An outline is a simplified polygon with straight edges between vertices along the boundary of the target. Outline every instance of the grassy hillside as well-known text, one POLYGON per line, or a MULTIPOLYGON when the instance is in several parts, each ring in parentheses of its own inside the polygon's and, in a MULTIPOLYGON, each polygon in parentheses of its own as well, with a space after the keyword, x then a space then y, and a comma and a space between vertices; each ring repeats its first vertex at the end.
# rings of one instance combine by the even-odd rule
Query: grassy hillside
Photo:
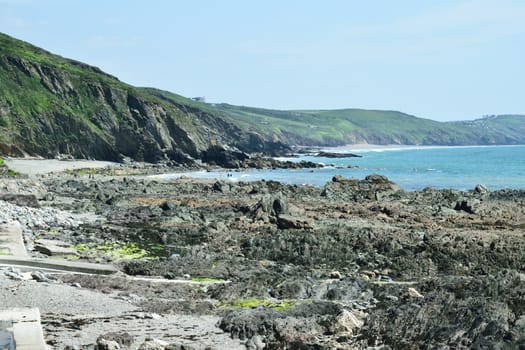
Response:
POLYGON ((467 129, 478 138, 480 144, 525 144, 525 115, 499 115, 497 116, 489 116, 472 121, 451 122, 450 125, 452 125, 456 128, 467 129))
POLYGON ((32 45, 0 33, 0 153, 15 155, 31 154, 52 157, 62 154, 68 154, 81 158, 120 160, 124 157, 154 162, 169 159, 182 162, 190 158, 200 158, 210 145, 218 144, 229 148, 252 152, 281 153, 287 149, 286 145, 316 145, 331 146, 354 143, 440 145, 511 144, 525 144, 525 117, 517 115, 494 116, 467 122, 443 123, 419 118, 399 112, 355 109, 327 110, 303 110, 285 111, 219 104, 208 104, 194 101, 176 94, 151 88, 137 88, 124 83, 95 67, 55 55, 32 45))
POLYGON ((147 90, 128 85, 94 67, 58 56, 19 40, 0 34, 0 125, 0 153, 17 155, 34 154, 51 157, 61 154, 71 154, 76 157, 117 160, 127 157, 139 160, 157 161, 163 159, 179 159, 190 156, 198 158, 201 151, 208 147, 212 139, 221 144, 235 143, 234 132, 242 136, 243 131, 220 117, 211 117, 203 110, 170 102, 147 90), (208 125, 204 120, 213 120, 213 125, 208 125))
POLYGON ((503 144, 525 144, 525 115, 507 115, 486 117, 472 121, 441 122, 420 118, 397 111, 366 110, 362 109, 320 110, 275 110, 226 104, 209 104, 198 102, 170 92, 147 88, 143 89, 148 92, 173 103, 205 111, 210 114, 230 121, 245 131, 261 134, 267 139, 279 140, 294 145, 333 146, 356 143, 424 145, 480 145, 503 144))
POLYGON ((214 106, 219 112, 245 129, 283 138, 296 144, 315 145, 336 145, 356 143, 386 144, 434 145, 516 144, 525 142, 525 116, 505 116, 468 122, 444 123, 415 117, 401 112, 357 109, 325 110, 306 110, 284 111, 218 104, 214 106))

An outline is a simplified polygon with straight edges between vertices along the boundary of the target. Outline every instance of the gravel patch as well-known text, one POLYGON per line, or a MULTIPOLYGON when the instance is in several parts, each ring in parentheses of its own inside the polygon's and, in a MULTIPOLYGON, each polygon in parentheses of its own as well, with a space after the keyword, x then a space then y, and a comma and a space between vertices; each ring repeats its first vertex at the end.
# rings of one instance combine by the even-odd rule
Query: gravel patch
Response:
POLYGON ((66 284, 56 282, 50 283, 42 283, 31 280, 26 281, 22 280, 12 280, 4 274, 9 269, 0 269, 0 305, 5 305, 11 307, 36 307, 40 309, 41 313, 57 313, 79 315, 95 315, 114 316, 122 313, 136 310, 136 307, 123 300, 119 300, 107 295, 89 290, 66 284))

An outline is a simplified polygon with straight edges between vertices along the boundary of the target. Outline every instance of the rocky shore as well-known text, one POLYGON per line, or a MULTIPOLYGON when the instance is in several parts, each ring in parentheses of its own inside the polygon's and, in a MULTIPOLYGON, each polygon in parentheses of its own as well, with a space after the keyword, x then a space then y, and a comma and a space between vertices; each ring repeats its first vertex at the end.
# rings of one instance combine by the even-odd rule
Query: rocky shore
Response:
POLYGON ((53 349, 465 349, 517 349, 525 346, 525 190, 492 191, 480 185, 468 192, 430 189, 407 193, 383 176, 371 175, 362 180, 336 177, 322 188, 288 185, 272 181, 236 182, 183 179, 164 181, 142 176, 79 172, 0 179, 0 222, 19 221, 29 253, 35 257, 116 264, 121 272, 111 276, 41 272, 28 273, 11 268, 0 268, 0 305, 40 307, 46 342, 53 349), (45 251, 37 246, 62 247, 45 251))

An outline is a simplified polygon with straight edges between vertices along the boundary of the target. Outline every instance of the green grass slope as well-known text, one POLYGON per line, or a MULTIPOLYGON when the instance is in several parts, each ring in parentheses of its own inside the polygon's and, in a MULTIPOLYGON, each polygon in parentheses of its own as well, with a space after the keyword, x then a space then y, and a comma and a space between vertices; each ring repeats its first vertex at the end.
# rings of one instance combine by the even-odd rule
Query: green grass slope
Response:
POLYGON ((283 144, 331 146, 356 143, 383 144, 436 145, 525 144, 525 116, 509 115, 488 117, 473 121, 445 123, 419 118, 399 112, 355 109, 325 110, 276 110, 221 104, 208 104, 195 101, 173 93, 152 88, 139 88, 128 85, 92 66, 55 55, 32 45, 0 33, 0 153, 15 155, 31 154, 52 157, 62 154, 69 154, 81 158, 120 160, 124 157, 155 162, 164 159, 182 161, 189 156, 197 158, 212 144, 218 144, 250 152, 280 153, 287 147, 283 144))
POLYGON ((263 135, 267 139, 280 140, 292 145, 331 146, 360 143, 378 144, 435 145, 480 145, 503 144, 525 144, 525 115, 507 115, 486 117, 472 121, 441 122, 420 118, 397 111, 368 110, 360 109, 318 110, 276 110, 226 104, 210 104, 199 102, 170 92, 148 88, 142 88, 147 92, 185 108, 199 109, 207 113, 230 121, 243 130, 263 135))
POLYGON ((454 122, 448 123, 458 128, 467 129, 478 139, 479 144, 525 144, 525 115, 498 115, 496 116, 489 116, 471 121, 466 121, 454 122))
POLYGON ((231 130, 242 135, 243 131, 219 117, 212 118, 203 110, 187 105, 174 103, 146 89, 136 88, 124 83, 94 67, 58 56, 24 42, 0 33, 0 153, 17 155, 34 154, 51 157, 61 154, 71 154, 77 157, 114 160, 130 157, 137 160, 157 161, 165 158, 177 159, 188 156, 199 157, 201 151, 208 147, 211 139, 227 144, 235 141, 231 130), (214 120, 212 127, 201 119, 214 120))
POLYGON ((226 104, 218 104, 214 107, 219 112, 245 129, 262 133, 268 136, 273 135, 295 144, 310 145, 338 145, 359 143, 380 144, 433 145, 472 145, 495 144, 514 144, 525 143, 525 117, 520 115, 477 120, 473 122, 465 122, 445 123, 421 118, 394 111, 367 110, 359 109, 324 110, 303 110, 283 111, 230 105, 226 104))

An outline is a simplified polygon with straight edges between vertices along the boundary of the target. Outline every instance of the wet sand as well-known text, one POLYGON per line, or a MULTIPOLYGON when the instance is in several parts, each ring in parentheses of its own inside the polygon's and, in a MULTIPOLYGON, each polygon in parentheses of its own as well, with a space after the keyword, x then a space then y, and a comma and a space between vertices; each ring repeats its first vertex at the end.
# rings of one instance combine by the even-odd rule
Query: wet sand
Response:
POLYGON ((103 161, 79 160, 67 160, 45 159, 10 158, 4 159, 5 164, 11 169, 20 173, 32 176, 33 175, 44 174, 54 172, 59 172, 67 170, 87 168, 101 168, 113 166, 118 166, 118 163, 103 161))

